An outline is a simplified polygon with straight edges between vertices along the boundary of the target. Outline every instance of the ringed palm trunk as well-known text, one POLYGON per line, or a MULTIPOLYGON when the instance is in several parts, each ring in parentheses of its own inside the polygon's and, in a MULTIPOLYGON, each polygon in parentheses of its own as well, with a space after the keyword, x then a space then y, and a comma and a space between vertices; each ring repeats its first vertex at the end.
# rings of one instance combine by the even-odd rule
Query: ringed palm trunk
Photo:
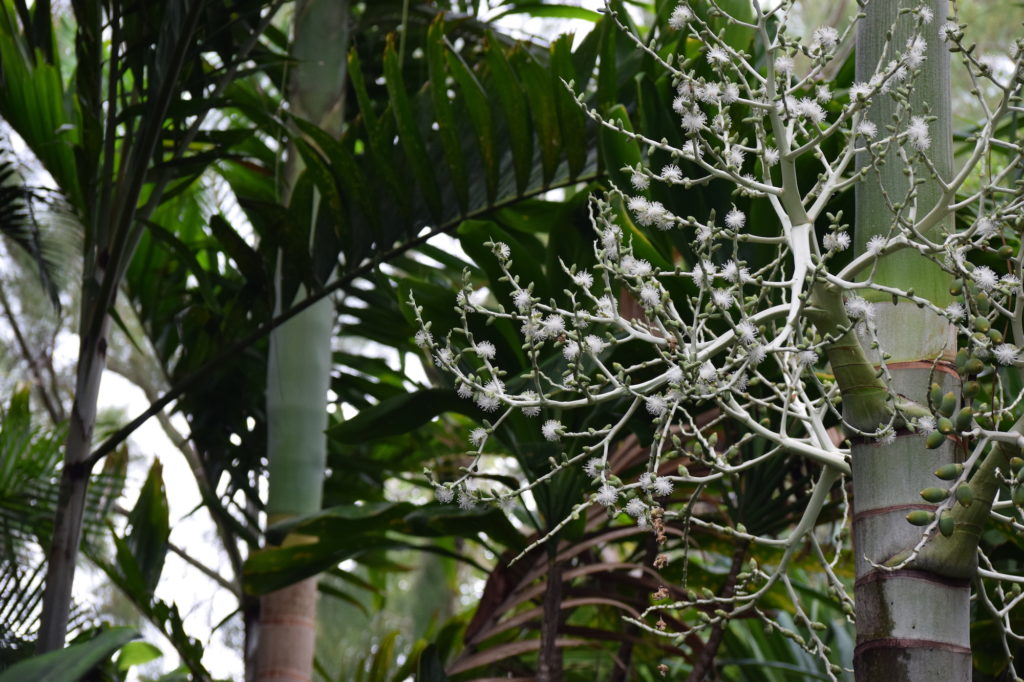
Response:
MULTIPOLYGON (((914 562, 901 571, 886 571, 874 568, 910 551, 921 539, 921 529, 907 523, 906 514, 913 509, 930 508, 919 495, 920 490, 940 483, 932 473, 941 465, 953 461, 958 454, 949 440, 936 450, 926 449, 923 437, 903 430, 891 445, 855 442, 852 453, 854 493, 854 548, 856 559, 857 644, 854 659, 856 679, 862 682, 897 680, 911 682, 928 680, 965 681, 971 679, 969 584, 967 578, 936 563, 926 567, 914 562)), ((949 362, 956 350, 955 331, 946 319, 906 302, 896 305, 876 297, 873 303, 879 346, 886 354, 894 391, 924 405, 931 381, 959 394, 959 378, 949 362)), ((930 27, 942 25, 947 15, 946 1, 931 1, 935 19, 927 29, 928 50, 925 65, 912 86, 912 106, 916 114, 926 109, 938 119, 929 125, 933 145, 927 152, 937 171, 948 178, 952 169, 949 79, 949 55, 930 27)), ((857 187, 855 241, 859 254, 873 235, 889 236, 893 220, 882 193, 900 202, 909 188, 904 166, 891 149, 877 184, 871 176, 857 187)), ((891 43, 900 50, 913 30, 913 16, 905 13, 897 22, 898 10, 917 7, 917 0, 880 0, 869 4, 857 37, 856 69, 858 81, 867 81, 874 72, 888 31, 896 23, 891 43)), ((914 291, 942 307, 948 297, 948 278, 940 269, 910 249, 881 258, 874 278, 879 283, 914 291)), ((921 215, 941 200, 939 187, 920 163, 914 172, 929 180, 917 188, 917 215, 921 215)), ((868 114, 880 129, 892 123, 895 104, 892 98, 882 95, 868 114)), ((874 365, 880 362, 877 351, 868 352, 874 365)), ((951 222, 936 226, 935 231, 952 228, 951 222)), ((862 335, 861 347, 871 347, 862 335)))
MULTIPOLYGON (((327 394, 330 380, 334 309, 330 299, 324 299, 271 332, 267 374, 267 412, 269 476, 267 526, 320 510, 326 459, 327 394)), ((295 7, 293 51, 295 62, 290 78, 289 101, 292 113, 317 124, 332 135, 340 136, 343 111, 348 39, 348 3, 335 0, 301 0, 295 7)), ((292 682, 312 679, 316 634, 317 580, 316 576, 261 598, 259 644, 256 656, 256 679, 260 682, 292 682)), ((293 146, 289 151, 288 186, 297 178, 301 169, 293 146)), ((281 270, 284 264, 278 262, 277 313, 294 302, 281 300, 281 270)), ((309 538, 289 535, 284 544, 309 543, 309 538)), ((301 286, 295 300, 303 298, 306 291, 301 286)))

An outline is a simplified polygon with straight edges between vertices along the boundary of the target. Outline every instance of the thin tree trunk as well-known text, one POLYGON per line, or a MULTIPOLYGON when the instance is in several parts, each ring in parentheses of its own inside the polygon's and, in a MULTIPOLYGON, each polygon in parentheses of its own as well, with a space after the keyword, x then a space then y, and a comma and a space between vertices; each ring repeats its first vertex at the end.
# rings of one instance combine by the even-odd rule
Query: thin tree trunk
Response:
MULTIPOLYGON (((861 682, 967 681, 971 679, 969 582, 911 566, 897 572, 874 568, 909 550, 921 539, 921 530, 905 521, 909 510, 933 507, 920 498, 918 491, 937 484, 933 471, 956 456, 951 441, 936 450, 928 450, 921 435, 902 431, 891 445, 860 441, 853 445, 854 518, 853 524, 856 573, 857 643, 854 660, 856 679, 861 682)), ((933 372, 935 358, 950 358, 956 347, 955 332, 946 319, 907 303, 895 305, 875 297, 874 305, 880 348, 891 356, 885 359, 893 378, 892 390, 926 405, 929 384, 936 380, 947 391, 959 392, 959 376, 942 361, 933 372)), ((927 111, 938 119, 928 124, 933 142, 928 154, 938 172, 948 177, 952 168, 949 81, 949 55, 931 28, 943 24, 947 14, 945 1, 931 1, 935 19, 924 35, 929 42, 925 66, 912 85, 912 105, 916 113, 927 111)), ((873 235, 888 236, 894 219, 885 201, 903 202, 909 187, 904 166, 892 148, 877 183, 870 177, 857 186, 856 243, 860 253, 873 235)), ((900 51, 912 33, 914 17, 909 13, 897 18, 899 9, 915 9, 918 0, 885 0, 869 3, 857 37, 857 80, 868 80, 877 66, 888 31, 896 23, 891 44, 900 51)), ((948 279, 938 268, 910 249, 881 258, 874 279, 878 283, 913 290, 941 306, 947 298, 948 279)), ((918 216, 942 200, 939 187, 920 163, 914 170, 929 181, 917 187, 918 216)), ((869 117, 881 128, 892 123, 895 101, 883 93, 872 106, 869 117)), ((869 353, 874 364, 882 361, 877 352, 869 353)), ((862 335, 862 346, 870 349, 870 340, 862 335)), ((949 223, 935 227, 937 231, 951 228, 949 223)))
MULTIPOLYGON (((295 516, 320 510, 326 458, 327 392, 330 384, 334 310, 331 299, 324 299, 279 327, 271 334, 267 381, 267 406, 269 478, 267 526, 295 516)), ((343 116, 348 40, 349 3, 335 0, 302 0, 296 4, 293 47, 296 64, 290 78, 289 99, 293 113, 313 122, 334 136, 340 135, 343 116)), ((256 680, 260 682, 289 682, 312 679, 316 637, 317 577, 311 578, 261 598, 256 680)), ((294 146, 289 151, 287 179, 288 186, 297 178, 302 166, 294 146)), ((281 300, 280 278, 283 264, 279 264, 277 309, 283 309, 288 302, 281 300)), ((287 544, 309 542, 308 538, 289 536, 287 544)), ((311 247, 316 225, 310 225, 311 247)), ((303 298, 304 289, 300 287, 298 298, 303 298)))
POLYGON ((543 619, 541 625, 541 644, 537 672, 537 682, 557 682, 562 679, 563 671, 562 653, 557 644, 561 614, 563 585, 562 576, 562 567, 551 554, 549 558, 543 607, 543 619))
MULTIPOLYGON (((64 646, 77 558, 81 537, 88 481, 91 472, 87 463, 96 416, 98 393, 106 355, 106 335, 109 321, 104 314, 96 335, 82 333, 80 345, 75 397, 71 412, 53 537, 48 557, 47 584, 43 600, 37 649, 41 654, 64 646)), ((79 328, 84 330, 90 307, 83 302, 83 322, 79 328)))

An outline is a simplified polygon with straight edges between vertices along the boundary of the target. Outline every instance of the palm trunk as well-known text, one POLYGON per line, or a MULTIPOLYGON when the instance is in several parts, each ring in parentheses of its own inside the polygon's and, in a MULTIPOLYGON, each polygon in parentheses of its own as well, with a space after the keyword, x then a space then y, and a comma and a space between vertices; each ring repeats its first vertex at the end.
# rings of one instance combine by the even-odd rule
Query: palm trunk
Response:
MULTIPOLYGON (((280 326, 271 333, 267 380, 267 406, 269 477, 267 525, 320 510, 326 459, 326 397, 330 382, 334 308, 327 298, 280 326)), ((292 111, 298 116, 310 120, 334 136, 340 135, 344 100, 348 38, 348 3, 331 0, 303 0, 296 4, 293 46, 296 65, 291 75, 289 97, 292 111)), ((256 665, 258 682, 289 682, 312 679, 318 581, 315 577, 262 597, 256 665)), ((290 149, 288 181, 293 181, 301 170, 294 147, 290 149)), ((277 309, 282 309, 290 302, 281 300, 279 263, 277 309)), ((287 544, 309 542, 307 538, 288 536, 287 544)), ((304 289, 300 288, 297 299, 304 297, 304 289)))
POLYGON ((89 311, 97 309, 96 303, 83 300, 80 327, 81 338, 74 400, 70 417, 57 511, 47 566, 47 581, 43 600, 37 649, 41 654, 64 647, 78 552, 81 539, 87 489, 91 468, 88 463, 96 417, 98 394, 106 357, 106 335, 110 320, 104 313, 94 334, 89 332, 91 318, 89 311))
MULTIPOLYGON (((854 489, 854 548, 856 559, 857 643, 854 660, 856 679, 863 682, 885 681, 971 680, 969 583, 933 566, 927 569, 911 564, 903 570, 889 571, 874 568, 910 551, 921 538, 921 530, 906 521, 909 510, 927 508, 918 491, 936 485, 935 469, 958 456, 949 440, 937 450, 927 450, 922 436, 903 431, 891 445, 855 442, 852 457, 854 489)), ((908 303, 898 305, 874 298, 879 347, 892 357, 885 359, 893 377, 893 390, 925 405, 931 381, 944 385, 944 391, 959 392, 959 376, 942 361, 933 372, 935 358, 951 358, 955 350, 955 332, 946 319, 908 303)), ((941 175, 949 176, 952 168, 948 53, 927 26, 928 48, 926 63, 912 86, 912 106, 917 114, 927 110, 939 119, 929 125, 933 143, 927 154, 941 175)), ((902 201, 909 188, 904 166, 891 149, 878 184, 870 179, 857 186, 855 241, 860 252, 873 235, 888 236, 894 218, 886 205, 884 191, 892 201, 902 201)), ((917 0, 886 0, 869 4, 857 38, 857 80, 868 80, 875 71, 888 30, 896 23, 891 43, 901 50, 913 29, 913 16, 905 13, 897 22, 898 10, 917 7, 917 0)), ((948 295, 948 279, 939 269, 910 249, 883 257, 875 274, 875 282, 914 291, 941 306, 948 295)), ((929 181, 917 187, 918 216, 941 200, 939 188, 920 163, 914 170, 929 181)), ((872 106, 869 117, 882 129, 891 123, 896 102, 882 94, 872 106)), ((945 1, 931 1, 935 16, 932 26, 940 26, 947 16, 945 1)), ((881 360, 876 351, 871 359, 876 365, 881 360)), ((948 223, 935 227, 936 231, 952 227, 948 223)))

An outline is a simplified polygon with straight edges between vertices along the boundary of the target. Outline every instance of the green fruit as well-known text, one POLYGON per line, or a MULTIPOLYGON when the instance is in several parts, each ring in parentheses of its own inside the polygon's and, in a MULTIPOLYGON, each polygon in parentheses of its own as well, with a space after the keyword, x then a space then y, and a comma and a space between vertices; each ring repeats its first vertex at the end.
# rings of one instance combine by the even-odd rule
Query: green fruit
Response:
POLYGON ((971 375, 975 375, 981 372, 985 366, 983 361, 976 357, 971 356, 967 361, 965 365, 965 373, 971 375))
POLYGON ((913 525, 918 526, 923 526, 929 524, 935 518, 935 514, 933 512, 924 510, 914 510, 907 514, 906 517, 907 521, 913 525))
POLYGON ((951 463, 939 467, 934 473, 935 476, 943 480, 953 480, 959 477, 962 473, 964 469, 964 465, 961 463, 951 463))
POLYGON ((1006 259, 1011 258, 1014 254, 1014 248, 1009 245, 1004 245, 998 249, 997 253, 1000 258, 1006 259))
POLYGON ((929 487, 920 492, 921 497, 928 502, 933 503, 937 503, 946 499, 949 495, 949 490, 937 487, 929 487))
POLYGON ((950 434, 954 432, 954 428, 951 420, 945 417, 940 417, 937 421, 937 429, 939 433, 946 435, 950 434))
POLYGON ((979 292, 975 298, 975 304, 979 312, 983 315, 987 315, 990 310, 990 300, 988 294, 984 292, 979 292))
POLYGON ((973 490, 970 485, 965 483, 958 486, 955 492, 955 498, 963 507, 969 507, 974 499, 973 490))
POLYGON ((989 320, 983 316, 976 316, 973 321, 973 325, 976 330, 983 333, 989 331, 991 327, 989 320))
POLYGON ((954 279, 949 288, 949 293, 953 296, 960 296, 963 292, 963 280, 959 279, 954 279))
POLYGON ((932 383, 929 392, 929 398, 930 404, 937 407, 942 399, 943 393, 939 383, 932 383))
POLYGON ((995 329, 990 329, 987 335, 990 340, 995 344, 999 344, 1003 343, 1004 339, 1003 334, 999 330, 995 329))
POLYGON ((956 394, 951 391, 943 395, 938 407, 938 411, 945 417, 952 417, 958 402, 956 394))
POLYGON ((980 392, 981 386, 979 382, 973 380, 965 383, 962 390, 965 397, 972 398, 980 392))
POLYGON ((954 422, 954 426, 958 432, 964 432, 970 430, 973 418, 973 412, 972 407, 968 406, 961 409, 956 415, 954 422))
POLYGON ((1009 465, 1012 472, 1018 474, 1021 472, 1021 468, 1024 467, 1024 458, 1018 457, 1014 457, 1010 459, 1009 465))
MULTIPOLYGON (((966 365, 970 357, 969 351, 962 347, 957 353, 955 357, 955 364, 958 371, 960 374, 966 373, 966 365)), ((933 400, 933 403, 937 403, 939 400, 933 400)))
POLYGON ((1013 490, 1012 497, 1013 503, 1019 507, 1024 507, 1024 486, 1018 486, 1013 490))
POLYGON ((949 537, 953 534, 955 527, 955 520, 953 514, 948 510, 942 512, 939 517, 939 524, 938 522, 939 529, 943 536, 949 537))

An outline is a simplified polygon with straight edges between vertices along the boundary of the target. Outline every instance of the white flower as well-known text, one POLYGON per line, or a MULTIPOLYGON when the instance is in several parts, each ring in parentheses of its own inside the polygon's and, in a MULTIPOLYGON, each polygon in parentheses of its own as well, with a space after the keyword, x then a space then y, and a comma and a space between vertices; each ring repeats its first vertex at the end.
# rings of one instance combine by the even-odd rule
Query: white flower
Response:
POLYGON ((560 439, 561 433, 563 426, 558 420, 550 419, 545 421, 541 430, 544 438, 549 441, 556 441, 560 439))
POLYGON ((668 404, 665 398, 659 395, 646 397, 646 408, 649 413, 654 416, 657 417, 663 416, 668 410, 668 404))
POLYGON ((918 418, 916 421, 916 428, 920 434, 928 434, 936 430, 937 426, 936 419, 930 415, 926 415, 918 418))
POLYGON ((877 135, 877 128, 876 124, 868 120, 863 120, 858 123, 856 130, 857 133, 867 139, 874 139, 877 135))
POLYGON ((707 119, 706 115, 702 111, 696 110, 689 110, 682 114, 681 119, 681 127, 688 133, 693 134, 705 127, 707 119))
POLYGON ((488 430, 479 426, 471 431, 469 439, 474 446, 479 447, 488 439, 488 430))
POLYGON ((505 391, 505 387, 504 382, 497 378, 493 378, 484 385, 484 392, 491 393, 497 395, 503 395, 505 391))
POLYGON ((451 364, 454 358, 453 353, 450 348, 441 348, 434 354, 435 364, 442 366, 447 366, 451 364))
POLYGON ((728 308, 732 306, 735 299, 730 291, 723 289, 716 289, 712 291, 712 299, 715 305, 721 308, 728 308))
POLYGON ((730 104, 736 102, 740 96, 739 86, 735 82, 730 82, 726 84, 721 96, 721 101, 726 104, 730 104))
POLYGON ((452 502, 454 498, 454 494, 451 488, 444 486, 437 485, 435 488, 435 495, 438 501, 442 504, 448 504, 452 502))
POLYGON ((474 348, 478 356, 485 359, 493 359, 496 353, 496 349, 493 343, 485 340, 475 344, 474 348))
POLYGON ((494 244, 493 249, 495 253, 499 258, 504 259, 508 259, 510 255, 510 247, 506 243, 502 242, 498 242, 494 244))
POLYGON ((980 217, 975 224, 975 229, 978 235, 985 239, 990 239, 996 235, 998 231, 998 226, 996 222, 987 217, 980 217))
POLYGON ((896 434, 892 427, 886 427, 876 436, 876 442, 881 445, 889 445, 895 442, 896 438, 896 434))
POLYGON ((808 98, 801 98, 797 103, 796 108, 796 112, 816 124, 821 123, 825 118, 825 113, 822 107, 815 101, 808 98))
POLYGON ((523 289, 518 289, 513 295, 513 303, 520 312, 524 312, 529 308, 531 296, 527 290, 523 289))
POLYGON ((827 85, 822 84, 815 87, 815 99, 820 103, 824 104, 832 100, 832 93, 827 85))
POLYGON ((708 104, 716 104, 719 100, 721 96, 721 84, 713 81, 703 84, 696 89, 696 96, 698 100, 708 104))
POLYGON ((914 70, 924 64, 927 46, 927 41, 921 36, 916 36, 908 39, 906 47, 906 52, 904 56, 907 66, 914 70))
POLYGON ((774 62, 774 66, 776 71, 783 74, 789 74, 793 72, 794 66, 794 62, 792 58, 787 55, 779 55, 774 62))
POLYGON ((975 268, 972 274, 972 278, 977 286, 984 291, 989 291, 997 285, 998 279, 994 271, 987 266, 982 265, 975 268))
POLYGON ((713 66, 720 64, 724 64, 730 61, 730 57, 727 51, 717 46, 713 46, 707 50, 706 57, 709 63, 713 66))
POLYGON ((654 482, 654 492, 656 497, 663 497, 669 495, 673 492, 673 483, 668 477, 658 476, 654 482))
MULTIPOLYGON (((530 417, 534 417, 539 415, 541 411, 540 405, 532 405, 530 406, 526 406, 521 408, 522 413, 526 416, 530 417)), ((534 391, 528 390, 519 395, 517 399, 524 401, 537 401, 539 397, 534 391)))
POLYGON ((850 247, 851 239, 848 233, 844 232, 836 232, 834 233, 827 233, 823 238, 823 246, 829 250, 842 251, 850 247))
POLYGON ((706 382, 713 380, 717 374, 717 370, 710 361, 705 361, 700 368, 698 374, 700 380, 706 382))
POLYGON ((473 393, 473 389, 469 384, 465 383, 460 383, 457 388, 457 394, 460 398, 467 399, 472 397, 473 393))
POLYGON ((542 333, 549 338, 558 336, 565 331, 565 324, 564 319, 559 315, 551 314, 546 317, 542 323, 542 333))
POLYGON ((589 272, 584 270, 576 273, 573 277, 575 284, 585 289, 589 289, 593 284, 594 280, 593 277, 589 272))
POLYGON ((562 349, 562 353, 566 360, 572 361, 579 355, 580 347, 578 343, 570 340, 566 342, 562 349))
POLYGON ((693 18, 693 11, 685 4, 680 4, 675 8, 671 14, 668 22, 671 27, 678 30, 683 29, 693 18))
POLYGON ((930 147, 931 141, 927 124, 922 116, 913 116, 906 132, 908 139, 913 146, 920 151, 925 151, 930 147))
POLYGON ((874 310, 869 302, 859 296, 852 296, 845 301, 845 309, 850 318, 861 320, 867 320, 874 318, 874 310))
POLYGON ((880 255, 886 246, 887 240, 880 235, 873 235, 868 241, 866 245, 866 251, 870 254, 875 256, 880 255))
POLYGON ((934 13, 932 9, 925 5, 923 5, 917 8, 916 12, 918 16, 921 20, 923 24, 929 24, 933 21, 934 17, 934 13))
POLYGON ((603 247, 607 250, 613 253, 617 251, 617 247, 621 240, 622 233, 619 227, 613 225, 605 229, 601 234, 601 239, 603 247))
POLYGON ((762 157, 764 162, 768 167, 772 167, 778 163, 780 156, 779 152, 775 147, 765 148, 762 157))
POLYGON ((600 314, 609 317, 613 315, 615 309, 615 305, 610 296, 606 295, 598 299, 597 303, 597 307, 600 314))
POLYGON ((471 495, 464 491, 460 491, 458 497, 458 504, 461 509, 468 510, 475 508, 475 501, 471 495))
POLYGON ((746 218, 745 214, 737 209, 734 208, 728 212, 725 218, 725 225, 731 229, 738 230, 744 227, 746 222, 746 218))
POLYGON ((422 329, 417 331, 414 337, 414 341, 417 346, 421 348, 429 348, 433 342, 433 338, 430 332, 422 329))
POLYGON ((480 392, 476 394, 474 398, 477 405, 485 412, 492 412, 497 410, 500 405, 500 399, 493 394, 489 394, 480 392))
POLYGON ((645 190, 649 185, 649 179, 648 175, 639 170, 633 170, 630 180, 633 187, 638 190, 645 190))
POLYGON ((730 260, 722 266, 721 276, 726 280, 734 283, 738 283, 742 281, 747 281, 750 279, 749 270, 745 267, 741 266, 734 260, 730 260))
POLYGON ((585 336, 584 342, 591 353, 598 354, 603 351, 607 344, 599 337, 593 334, 585 336))
POLYGON ((945 309, 946 316, 949 316, 952 321, 958 321, 963 319, 967 313, 966 307, 961 302, 952 302, 945 309))
POLYGON ((953 20, 947 20, 939 29, 939 38, 950 43, 959 37, 960 29, 958 25, 953 20))
POLYGON ((748 357, 753 365, 758 365, 767 357, 767 350, 763 345, 755 344, 748 347, 748 357))
POLYGON ((798 361, 802 366, 807 367, 814 366, 817 362, 819 358, 817 352, 808 349, 798 352, 798 361))
POLYGON ((683 380, 684 376, 681 367, 674 365, 668 369, 666 373, 666 379, 670 385, 678 386, 683 380))
POLYGON ((642 488, 646 490, 651 488, 653 486, 655 477, 652 473, 648 472, 644 472, 639 478, 639 483, 642 488))
POLYGON ((668 164, 663 167, 660 174, 660 178, 664 181, 677 183, 682 181, 683 175, 679 167, 673 164, 668 164))
POLYGON ((638 518, 644 515, 647 510, 646 504, 638 498, 632 498, 625 506, 624 511, 629 515, 635 518, 638 518))
POLYGON ((603 459, 596 457, 589 459, 584 467, 585 473, 591 478, 597 478, 600 472, 604 467, 603 459))
POLYGON ((622 259, 622 267, 626 274, 635 277, 642 277, 651 273, 651 265, 647 260, 641 259, 637 259, 632 256, 627 256, 622 259))
POLYGON ((1011 287, 1016 287, 1021 283, 1019 278, 1015 275, 1011 273, 1007 273, 1000 278, 1000 283, 1006 286, 1011 287))
POLYGON ((605 483, 598 491, 595 497, 596 502, 601 505, 607 507, 613 506, 618 497, 618 492, 616 488, 605 483))
POLYGON ((1018 350, 1013 344, 1004 343, 994 348, 993 352, 998 362, 1002 365, 1013 365, 1018 360, 1018 350))
POLYGON ((753 323, 748 320, 743 320, 736 325, 736 330, 740 338, 744 343, 749 344, 755 341, 757 334, 757 329, 753 323))
POLYGON ((742 167, 745 157, 745 152, 738 147, 733 146, 729 150, 727 156, 728 164, 737 168, 742 167))
POLYGON ((652 307, 660 303, 661 299, 661 294, 657 287, 650 283, 645 283, 641 289, 640 294, 641 301, 647 306, 652 307))
POLYGON ((812 47, 819 47, 825 50, 829 50, 837 45, 839 37, 839 33, 834 27, 828 26, 823 26, 815 30, 812 35, 812 47))

